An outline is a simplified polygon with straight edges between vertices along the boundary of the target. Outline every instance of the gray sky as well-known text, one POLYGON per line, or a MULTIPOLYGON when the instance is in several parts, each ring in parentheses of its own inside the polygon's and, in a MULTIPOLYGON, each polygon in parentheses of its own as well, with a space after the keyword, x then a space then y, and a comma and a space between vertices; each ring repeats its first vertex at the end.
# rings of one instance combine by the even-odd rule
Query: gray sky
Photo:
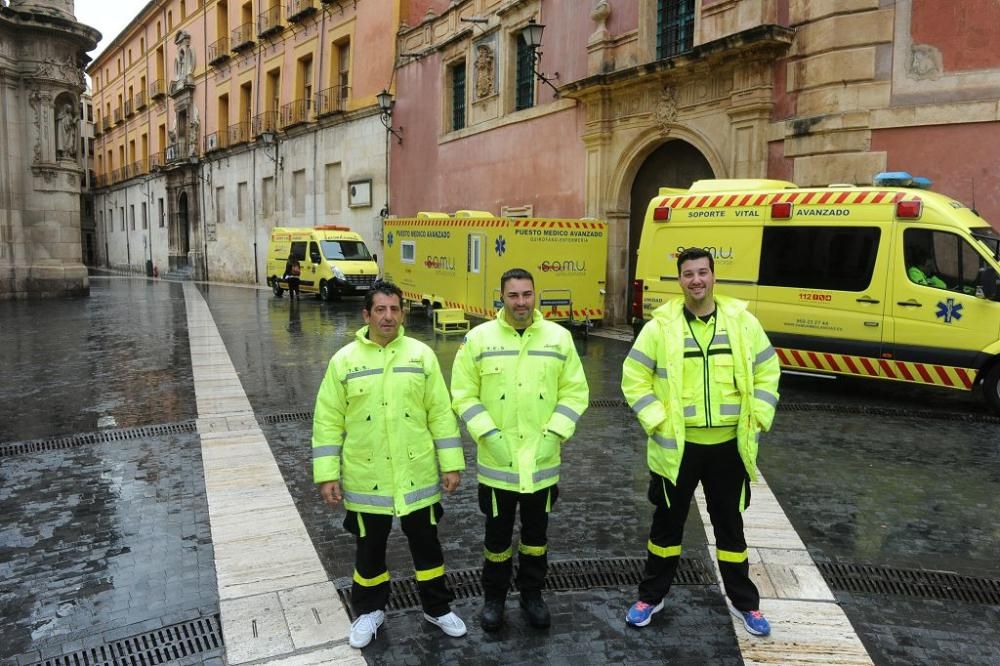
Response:
POLYGON ((147 3, 149 0, 75 0, 75 14, 77 21, 99 30, 102 34, 102 40, 94 51, 89 53, 91 58, 101 53, 108 44, 119 34, 147 3))

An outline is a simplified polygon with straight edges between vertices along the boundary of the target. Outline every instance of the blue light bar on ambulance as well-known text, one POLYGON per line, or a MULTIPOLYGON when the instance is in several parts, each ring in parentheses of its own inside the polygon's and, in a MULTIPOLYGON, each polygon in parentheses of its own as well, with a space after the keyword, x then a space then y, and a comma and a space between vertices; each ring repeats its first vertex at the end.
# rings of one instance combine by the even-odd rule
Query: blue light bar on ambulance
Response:
POLYGON ((878 186, 903 187, 912 187, 920 189, 930 189, 932 185, 932 181, 925 177, 914 177, 910 173, 903 171, 897 171, 895 172, 880 172, 873 177, 873 185, 878 186))

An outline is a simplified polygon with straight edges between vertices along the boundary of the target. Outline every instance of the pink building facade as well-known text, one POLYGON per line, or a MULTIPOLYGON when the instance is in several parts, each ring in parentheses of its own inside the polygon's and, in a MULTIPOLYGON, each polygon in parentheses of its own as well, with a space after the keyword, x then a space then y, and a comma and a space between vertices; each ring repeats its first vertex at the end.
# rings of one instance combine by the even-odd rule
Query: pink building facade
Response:
POLYGON ((410 0, 404 4, 397 48, 395 126, 403 126, 403 142, 391 145, 392 214, 471 209, 510 214, 605 218, 610 226, 607 309, 611 321, 625 321, 639 231, 647 203, 660 186, 685 187, 698 178, 772 177, 792 180, 803 186, 842 182, 867 183, 880 170, 905 170, 934 179, 936 189, 971 203, 996 227, 1000 218, 1000 178, 992 168, 993 144, 1000 142, 1000 55, 993 50, 1000 24, 1000 6, 990 0, 944 3, 927 0, 853 0, 848 3, 816 3, 794 0, 410 0), (538 69, 560 93, 532 75, 520 34, 531 19, 545 25, 538 69))

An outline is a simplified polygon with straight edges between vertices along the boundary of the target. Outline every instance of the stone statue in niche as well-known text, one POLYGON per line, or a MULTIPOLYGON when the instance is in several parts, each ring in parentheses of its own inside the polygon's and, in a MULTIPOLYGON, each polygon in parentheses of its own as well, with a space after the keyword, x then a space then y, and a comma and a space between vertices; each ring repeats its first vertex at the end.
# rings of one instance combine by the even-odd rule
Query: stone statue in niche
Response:
POLYGON ((188 152, 188 156, 197 156, 198 152, 198 137, 200 124, 197 106, 191 106, 191 112, 189 117, 187 130, 188 152))
POLYGON ((175 80, 183 82, 194 74, 196 64, 195 57, 195 53, 190 44, 190 35, 185 31, 179 31, 174 41, 177 46, 177 51, 174 62, 175 72, 175 80))
POLYGON ((57 112, 55 128, 57 140, 57 157, 64 158, 76 158, 78 149, 77 145, 79 133, 79 121, 75 107, 72 103, 67 101, 62 104, 57 112))
POLYGON ((481 99, 490 95, 494 92, 495 80, 495 58, 491 46, 487 44, 480 44, 477 48, 477 57, 475 62, 476 74, 476 92, 477 98, 481 99))

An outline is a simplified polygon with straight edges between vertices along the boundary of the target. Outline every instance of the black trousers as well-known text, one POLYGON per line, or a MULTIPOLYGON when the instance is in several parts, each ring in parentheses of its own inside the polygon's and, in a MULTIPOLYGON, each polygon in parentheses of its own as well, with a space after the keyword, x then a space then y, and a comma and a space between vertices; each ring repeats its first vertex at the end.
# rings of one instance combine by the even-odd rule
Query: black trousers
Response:
POLYGON ((554 485, 529 495, 479 484, 478 491, 479 505, 486 518, 484 546, 485 550, 482 580, 485 599, 504 599, 509 589, 513 562, 512 536, 518 505, 520 505, 521 531, 518 549, 519 567, 516 584, 523 597, 540 596, 547 570, 547 536, 548 514, 558 497, 558 487, 554 485))
POLYGON ((698 483, 702 483, 716 541, 718 562, 726 593, 735 608, 742 611, 759 610, 759 592, 750 578, 741 510, 750 504, 750 482, 734 439, 723 444, 705 445, 686 443, 676 485, 655 473, 651 474, 648 497, 655 507, 651 529, 644 577, 639 586, 639 600, 656 605, 668 592, 678 567, 684 528, 692 497, 698 483))
MULTIPOLYGON (((386 561, 386 544, 392 525, 392 516, 348 511, 343 527, 357 538, 354 580, 352 587, 352 605, 356 615, 386 609, 390 592, 389 576, 386 561)), ((444 512, 440 502, 400 518, 401 527, 407 539, 416 574, 418 591, 424 612, 436 618, 448 613, 453 596, 445 581, 443 555, 437 533, 437 524, 444 512)))

